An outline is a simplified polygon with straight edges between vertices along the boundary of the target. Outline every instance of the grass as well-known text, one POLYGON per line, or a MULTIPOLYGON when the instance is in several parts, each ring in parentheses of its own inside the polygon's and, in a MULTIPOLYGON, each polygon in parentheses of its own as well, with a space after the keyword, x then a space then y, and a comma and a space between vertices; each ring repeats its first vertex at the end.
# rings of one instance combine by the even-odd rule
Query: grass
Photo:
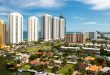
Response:
POLYGON ((24 65, 19 69, 26 70, 30 69, 31 66, 27 64, 25 65, 24 65))
POLYGON ((35 46, 28 48, 27 47, 27 52, 35 52, 39 50, 46 50, 52 48, 50 46, 46 46, 38 45, 40 46, 35 46))
POLYGON ((48 69, 47 67, 46 72, 51 73, 51 69, 49 67, 48 69))
POLYGON ((58 73, 65 75, 65 73, 67 73, 69 69, 70 69, 74 66, 71 64, 67 64, 59 70, 58 73))

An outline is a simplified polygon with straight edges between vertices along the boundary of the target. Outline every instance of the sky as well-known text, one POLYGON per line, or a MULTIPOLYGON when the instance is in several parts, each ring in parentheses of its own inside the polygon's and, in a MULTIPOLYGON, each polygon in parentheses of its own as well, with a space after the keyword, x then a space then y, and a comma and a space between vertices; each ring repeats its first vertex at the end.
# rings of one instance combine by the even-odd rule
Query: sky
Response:
MULTIPOLYGON (((0 18, 6 21, 5 22, 8 26, 8 14, 12 12, 18 12, 22 14, 24 18, 24 31, 28 30, 27 29, 27 18, 30 16, 36 16, 40 19, 39 22, 41 22, 41 16, 44 14, 49 14, 55 16, 60 16, 62 13, 66 19, 66 27, 67 32, 75 32, 92 31, 97 31, 106 32, 110 32, 110 0, 0 0, 0 18)), ((39 23, 39 31, 40 29, 41 23, 40 25, 39 23)))

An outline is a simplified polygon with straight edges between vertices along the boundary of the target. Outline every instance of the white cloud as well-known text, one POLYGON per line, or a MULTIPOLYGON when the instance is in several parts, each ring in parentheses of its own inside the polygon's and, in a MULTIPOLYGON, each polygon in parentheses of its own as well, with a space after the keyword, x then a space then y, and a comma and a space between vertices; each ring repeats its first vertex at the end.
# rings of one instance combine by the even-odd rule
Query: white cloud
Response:
POLYGON ((28 0, 24 1, 21 5, 24 7, 35 7, 48 8, 53 8, 63 6, 65 4, 64 0, 28 0), (24 5, 24 3, 25 3, 25 4, 24 5))
POLYGON ((79 0, 84 3, 92 6, 92 8, 90 9, 97 10, 105 10, 110 9, 110 0, 79 0))
POLYGON ((85 18, 77 16, 75 16, 71 18, 79 20, 85 20, 85 18))
POLYGON ((18 1, 14 0, 8 0, 8 3, 7 0, 0 0, 0 3, 3 5, 15 6, 17 9, 18 7, 25 8, 35 7, 46 8, 53 8, 60 7, 64 5, 65 5, 68 0, 16 0, 18 1))
POLYGON ((110 26, 110 23, 106 23, 104 24, 99 24, 102 26, 110 26))
POLYGON ((94 25, 98 23, 94 21, 90 21, 92 22, 88 22, 82 23, 85 25, 94 25))
POLYGON ((31 15, 35 16, 40 17, 45 14, 47 13, 45 12, 39 12, 33 13, 23 12, 22 11, 23 15, 29 16, 33 16, 31 15))
MULTIPOLYGON (((34 8, 38 9, 36 8, 43 8, 47 9, 51 8, 49 9, 59 8, 63 6, 69 1, 71 0, 0 0, 0 13, 1 15, 6 13, 7 11, 7 13, 15 11, 17 12, 21 11, 19 12, 24 12, 25 14, 26 10, 24 9, 29 9, 29 10, 34 8)), ((29 15, 27 12, 26 15, 29 15)))
POLYGON ((35 15, 38 17, 40 17, 44 15, 45 14, 47 13, 45 12, 39 12, 35 15))
POLYGON ((84 22, 80 24, 86 25, 90 25, 101 26, 110 26, 110 23, 103 23, 95 21, 91 21, 87 22, 84 22))
POLYGON ((8 9, 7 8, 3 7, 1 7, 0 5, 0 16, 6 16, 12 11, 8 9))

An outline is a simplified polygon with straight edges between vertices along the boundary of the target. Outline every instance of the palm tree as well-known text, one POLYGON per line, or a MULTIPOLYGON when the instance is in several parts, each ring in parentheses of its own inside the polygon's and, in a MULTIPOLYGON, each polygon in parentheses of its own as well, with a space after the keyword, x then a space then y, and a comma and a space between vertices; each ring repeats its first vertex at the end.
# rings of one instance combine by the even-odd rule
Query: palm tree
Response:
POLYGON ((96 40, 95 40, 90 41, 93 43, 93 46, 96 42, 96 40))

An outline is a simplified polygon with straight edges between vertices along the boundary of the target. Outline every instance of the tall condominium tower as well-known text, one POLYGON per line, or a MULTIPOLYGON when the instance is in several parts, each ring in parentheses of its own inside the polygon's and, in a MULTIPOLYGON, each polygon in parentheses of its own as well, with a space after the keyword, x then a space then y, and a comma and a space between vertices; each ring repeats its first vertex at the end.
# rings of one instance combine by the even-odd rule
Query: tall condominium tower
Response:
POLYGON ((52 24, 52 36, 53 40, 59 39, 59 33, 60 35, 59 30, 60 32, 59 25, 59 17, 53 17, 52 24))
POLYGON ((61 18, 60 17, 59 26, 60 31, 59 29, 59 35, 60 39, 64 39, 65 35, 65 20, 61 18))
POLYGON ((52 40, 52 16, 47 14, 45 14, 42 18, 42 38, 45 42, 46 41, 52 40))
POLYGON ((20 13, 14 12, 12 13, 10 13, 9 16, 9 43, 15 44, 19 43, 23 41, 23 17, 20 13))
POLYGON ((64 31, 66 35, 66 18, 62 15, 60 15, 60 19, 64 19, 65 23, 64 24, 64 31))
POLYGON ((5 27, 4 21, 0 19, 0 48, 3 48, 5 44, 5 40, 6 42, 5 37, 5 32, 6 34, 5 30, 6 32, 5 27))
POLYGON ((29 42, 34 41, 38 41, 38 18, 34 16, 32 16, 28 18, 28 40, 29 42))

